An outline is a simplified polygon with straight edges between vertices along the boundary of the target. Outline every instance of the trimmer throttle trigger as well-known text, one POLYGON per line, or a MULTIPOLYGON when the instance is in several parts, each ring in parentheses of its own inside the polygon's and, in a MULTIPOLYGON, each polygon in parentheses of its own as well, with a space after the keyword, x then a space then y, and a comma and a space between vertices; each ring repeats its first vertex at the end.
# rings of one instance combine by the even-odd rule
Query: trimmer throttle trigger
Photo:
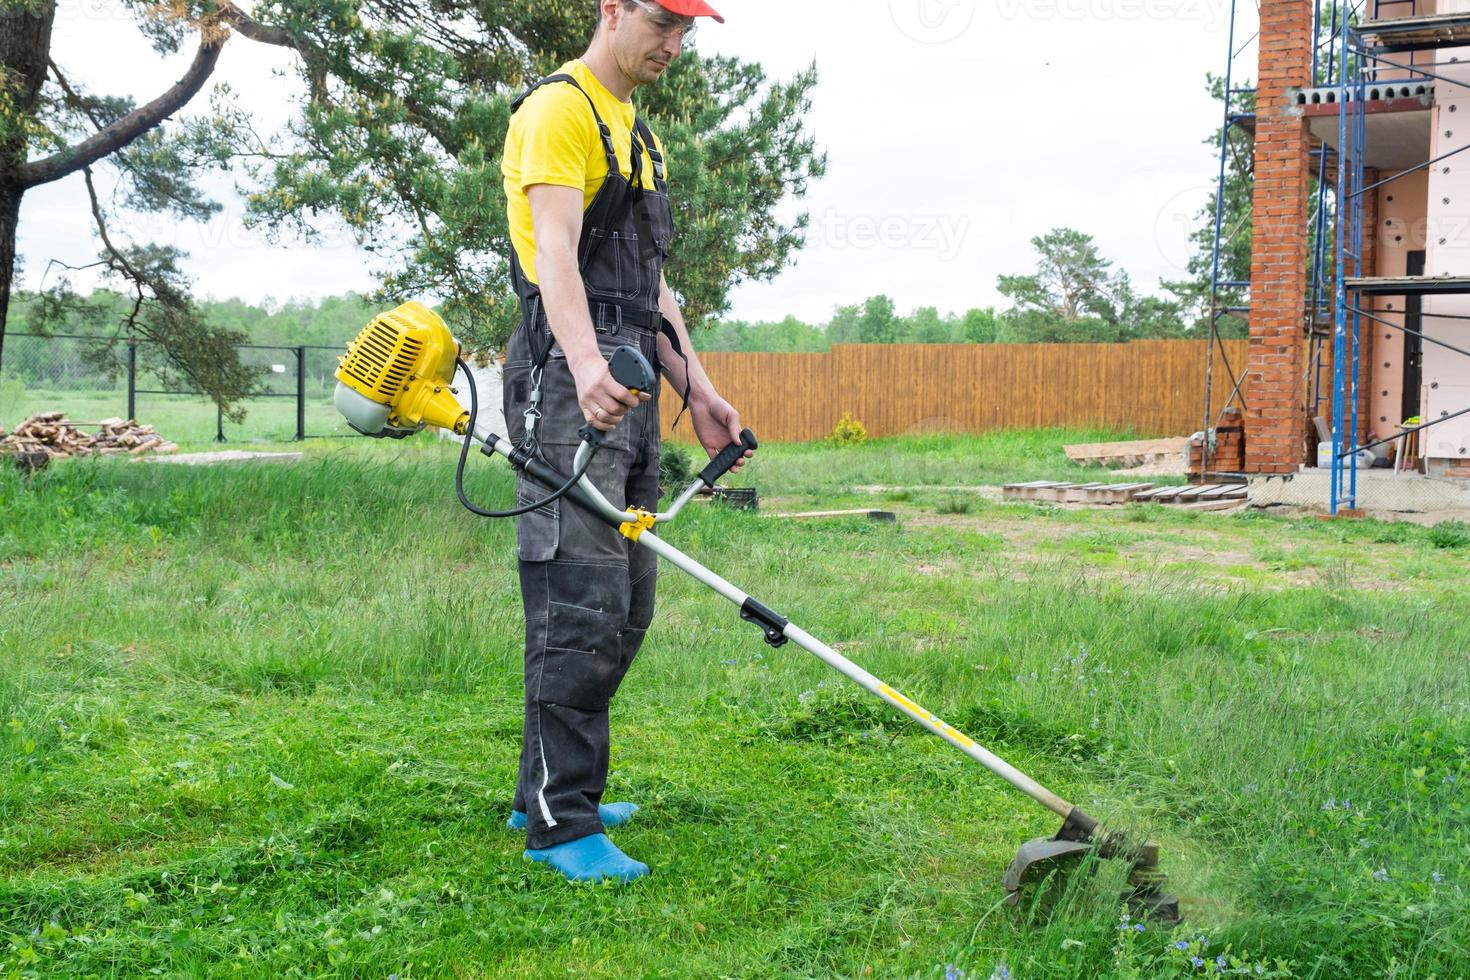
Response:
POLYGON ((653 393, 657 378, 652 365, 639 349, 633 346, 623 345, 615 349, 610 359, 609 370, 614 379, 635 393, 646 392, 653 393))

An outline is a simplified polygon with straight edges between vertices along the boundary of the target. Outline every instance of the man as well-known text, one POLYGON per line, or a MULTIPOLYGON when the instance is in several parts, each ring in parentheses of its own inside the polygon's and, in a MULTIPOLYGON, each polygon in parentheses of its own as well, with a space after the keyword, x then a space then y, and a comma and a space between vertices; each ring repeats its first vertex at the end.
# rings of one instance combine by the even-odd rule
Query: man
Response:
MULTIPOLYGON (((606 358, 617 345, 636 345, 684 397, 695 435, 711 456, 740 436, 740 416, 716 392, 696 358, 678 307, 661 272, 673 234, 662 145, 636 113, 630 97, 637 87, 655 82, 688 41, 698 17, 722 18, 703 0, 598 0, 599 24, 585 54, 534 86, 514 104, 502 162, 512 243, 512 275, 522 307, 521 323, 507 348, 504 406, 512 441, 522 441, 529 425, 547 462, 569 474, 584 421, 608 435, 587 474, 613 505, 654 508, 658 498, 659 420, 656 391, 634 394, 611 378, 606 358)), ((574 880, 627 882, 647 874, 649 867, 624 855, 603 833, 632 817, 633 803, 600 804, 608 771, 608 707, 652 620, 657 559, 568 501, 559 501, 518 518, 517 543, 526 626, 525 719, 517 790, 509 827, 527 829, 527 855, 574 880)), ((545 498, 549 490, 522 476, 517 488, 518 504, 545 498)))

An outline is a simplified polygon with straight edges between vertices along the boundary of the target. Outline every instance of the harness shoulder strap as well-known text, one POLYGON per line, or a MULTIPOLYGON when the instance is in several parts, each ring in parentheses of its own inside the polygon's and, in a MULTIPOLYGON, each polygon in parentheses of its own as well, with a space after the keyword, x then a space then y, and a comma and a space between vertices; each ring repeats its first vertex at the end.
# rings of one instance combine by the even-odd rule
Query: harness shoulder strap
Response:
MULTIPOLYGON (((642 144, 641 148, 646 151, 652 163, 656 190, 662 193, 666 190, 664 158, 651 131, 641 116, 635 116, 634 129, 637 138, 642 144)), ((635 150, 641 149, 635 144, 635 150)))
POLYGON ((530 95, 540 88, 550 84, 564 83, 570 85, 583 95, 586 100, 598 130, 608 164, 610 173, 616 174, 620 169, 611 136, 611 131, 599 114, 591 97, 580 85, 572 75, 564 73, 557 73, 540 79, 514 100, 511 104, 511 115, 515 113, 530 95))

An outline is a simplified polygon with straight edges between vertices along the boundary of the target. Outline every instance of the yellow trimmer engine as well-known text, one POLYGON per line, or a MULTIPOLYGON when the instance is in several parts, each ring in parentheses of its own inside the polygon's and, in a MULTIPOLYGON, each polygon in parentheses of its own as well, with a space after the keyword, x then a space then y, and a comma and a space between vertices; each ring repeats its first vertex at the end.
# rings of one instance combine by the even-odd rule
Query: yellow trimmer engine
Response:
POLYGON ((470 415, 457 400, 453 383, 459 347, 442 318, 422 304, 412 300, 374 318, 349 345, 347 353, 339 360, 334 405, 353 429, 370 436, 402 438, 432 424, 463 435, 470 415))

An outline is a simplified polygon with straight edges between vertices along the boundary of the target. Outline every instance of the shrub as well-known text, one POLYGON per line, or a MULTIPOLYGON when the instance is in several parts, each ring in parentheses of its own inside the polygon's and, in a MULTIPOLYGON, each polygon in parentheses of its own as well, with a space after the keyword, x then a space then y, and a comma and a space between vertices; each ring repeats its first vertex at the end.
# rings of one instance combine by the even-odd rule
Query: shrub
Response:
POLYGON ((840 448, 860 445, 866 441, 867 433, 863 424, 852 416, 851 412, 845 412, 824 440, 827 445, 840 448))
POLYGON ((1470 546, 1470 524, 1458 521, 1443 521, 1430 528, 1427 536, 1429 541, 1433 546, 1444 549, 1459 548, 1470 546))
POLYGON ((674 491, 682 490, 693 480, 695 471, 693 462, 685 451, 675 444, 666 442, 661 446, 659 485, 660 496, 664 496, 674 491))
POLYGON ((970 512, 973 502, 968 498, 958 495, 950 495, 939 503, 937 507, 937 514, 965 514, 970 512))

